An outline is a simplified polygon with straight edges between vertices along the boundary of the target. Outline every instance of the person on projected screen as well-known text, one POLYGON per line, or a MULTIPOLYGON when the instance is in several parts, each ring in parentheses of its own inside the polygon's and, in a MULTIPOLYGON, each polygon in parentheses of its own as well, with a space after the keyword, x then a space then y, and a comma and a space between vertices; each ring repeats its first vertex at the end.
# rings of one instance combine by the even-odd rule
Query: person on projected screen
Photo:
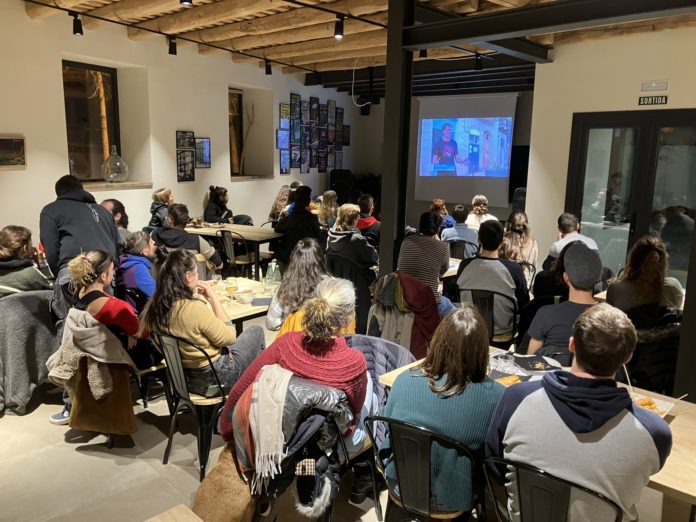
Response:
POLYGON ((434 169, 438 176, 457 176, 455 162, 459 164, 469 164, 469 158, 461 158, 458 152, 457 142, 452 139, 453 129, 451 123, 446 123, 441 127, 442 138, 433 145, 433 156, 432 161, 433 165, 451 165, 451 170, 442 167, 434 169))

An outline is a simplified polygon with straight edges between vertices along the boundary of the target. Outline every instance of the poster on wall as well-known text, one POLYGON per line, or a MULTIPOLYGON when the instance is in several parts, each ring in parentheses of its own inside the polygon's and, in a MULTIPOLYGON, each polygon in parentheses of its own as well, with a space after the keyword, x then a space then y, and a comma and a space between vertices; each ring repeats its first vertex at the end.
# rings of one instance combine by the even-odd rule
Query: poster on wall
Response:
POLYGON ((330 145, 327 150, 327 168, 329 172, 335 168, 335 148, 331 145, 330 145))
POLYGON ((191 149, 195 148, 195 135, 193 131, 176 131, 176 149, 191 149))
POLYGON ((319 137, 318 149, 323 150, 327 148, 328 141, 328 137, 327 128, 325 127, 319 127, 318 131, 319 137))
POLYGON ((351 129, 350 125, 344 125, 343 128, 343 145, 346 146, 350 146, 350 129, 351 129))
POLYGON ((301 114, 301 98, 299 94, 290 93, 290 118, 299 119, 301 114))
POLYGON ((290 149, 290 168, 299 168, 301 163, 301 154, 299 145, 292 145, 290 149))
POLYGON ((290 143, 290 130, 278 129, 276 132, 276 148, 283 150, 289 149, 290 143))
POLYGON ((192 150, 177 150, 177 182, 186 182, 195 181, 195 172, 194 168, 195 158, 195 150, 191 149, 192 150))
POLYGON ((323 150, 319 149, 317 155, 318 153, 318 165, 317 165, 319 173, 323 173, 327 172, 327 150, 323 150))
POLYGON ((2 137, 0 140, 0 170, 17 170, 26 168, 26 162, 25 139, 22 137, 2 137))
POLYGON ((290 150, 279 150, 280 158, 280 174, 283 175, 290 174, 290 150))
POLYGON ((299 119, 290 119, 290 144, 300 144, 301 140, 301 127, 299 119))
POLYGON ((336 129, 341 129, 343 126, 344 113, 344 109, 337 106, 336 111, 336 119, 335 126, 336 124, 336 129))
POLYGON ((337 128, 335 134, 335 138, 334 145, 335 143, 335 148, 338 152, 343 150, 343 133, 342 129, 337 128))
POLYGON ((336 102, 333 100, 328 100, 327 102, 328 120, 328 124, 333 125, 335 125, 336 121, 336 102))
POLYGON ((210 138, 195 138, 195 168, 211 168, 211 157, 210 138))
POLYGON ((316 122, 310 122, 309 131, 310 129, 310 149, 317 149, 319 145, 319 129, 316 122))
POLYGON ((302 149, 307 149, 309 148, 310 138, 310 130, 308 126, 304 125, 302 126, 301 127, 301 137, 300 144, 302 149))
POLYGON ((307 175, 310 171, 310 149, 301 149, 301 159, 300 172, 307 175))
POLYGON ((319 98, 315 97, 310 97, 310 121, 314 122, 318 122, 319 118, 319 106, 320 102, 319 98))
POLYGON ((343 153, 338 151, 335 154, 335 169, 339 170, 343 168, 343 153))
POLYGON ((336 130, 334 125, 329 124, 328 126, 328 130, 327 137, 328 144, 335 144, 336 130))
POLYGON ((318 164, 318 150, 316 149, 310 149, 310 168, 317 168, 318 164))
POLYGON ((301 121, 302 125, 308 125, 310 120, 310 105, 309 101, 305 100, 301 101, 301 121))
POLYGON ((323 104, 320 104, 319 109, 319 125, 320 127, 325 126, 328 124, 328 110, 327 105, 323 104))
POLYGON ((284 103, 279 103, 279 129, 290 129, 290 104, 284 103))

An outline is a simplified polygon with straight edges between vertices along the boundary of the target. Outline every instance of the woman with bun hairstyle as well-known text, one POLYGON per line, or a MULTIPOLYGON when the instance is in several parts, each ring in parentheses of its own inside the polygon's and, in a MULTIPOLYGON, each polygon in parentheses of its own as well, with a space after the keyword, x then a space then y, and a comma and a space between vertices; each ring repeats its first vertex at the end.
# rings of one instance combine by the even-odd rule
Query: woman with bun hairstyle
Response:
POLYGON ((306 301, 303 307, 303 331, 290 333, 279 338, 257 357, 236 383, 228 396, 221 419, 221 434, 226 441, 233 442, 231 417, 235 406, 248 386, 252 385, 263 366, 277 364, 298 376, 344 391, 347 396, 349 406, 357 418, 365 401, 368 381, 365 357, 361 352, 349 347, 345 339, 337 334, 354 320, 355 294, 352 283, 342 279, 329 277, 321 280, 317 286, 315 297, 306 301))
POLYGON ((211 185, 209 188, 209 200, 204 213, 204 221, 208 223, 233 223, 233 212, 227 206, 229 199, 228 190, 223 187, 211 185))
POLYGON ((148 225, 151 227, 161 227, 166 226, 169 205, 174 204, 174 199, 172 190, 168 188, 160 188, 154 192, 152 197, 153 201, 151 205, 150 212, 152 216, 148 225))
MULTIPOLYGON (((142 292, 149 300, 155 291, 155 281, 152 274, 152 261, 155 257, 157 250, 154 240, 145 232, 139 231, 132 234, 125 242, 124 252, 119 259, 119 267, 116 273, 116 285, 125 289, 133 289, 142 292)), ((131 305, 137 308, 135 303, 130 302, 131 305)))
POLYGON ((31 231, 24 227, 9 225, 0 230, 0 297, 23 291, 40 290, 47 290, 52 288, 52 284, 36 267, 33 260, 34 251, 31 239, 31 231))
POLYGON ((467 226, 478 231, 481 223, 488 220, 497 220, 497 218, 491 214, 488 213, 488 201, 486 195, 475 195, 472 201, 472 209, 465 222, 467 226))

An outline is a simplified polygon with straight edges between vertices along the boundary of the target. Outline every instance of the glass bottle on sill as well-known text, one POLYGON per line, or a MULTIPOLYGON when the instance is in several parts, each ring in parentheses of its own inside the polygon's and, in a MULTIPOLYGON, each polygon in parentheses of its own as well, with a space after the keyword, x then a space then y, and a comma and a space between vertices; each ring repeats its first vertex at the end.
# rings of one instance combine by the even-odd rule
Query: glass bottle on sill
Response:
POLYGON ((111 154, 102 164, 101 170, 103 179, 110 183, 117 183, 124 182, 128 179, 129 173, 129 169, 126 163, 117 152, 115 145, 111 145, 111 154))

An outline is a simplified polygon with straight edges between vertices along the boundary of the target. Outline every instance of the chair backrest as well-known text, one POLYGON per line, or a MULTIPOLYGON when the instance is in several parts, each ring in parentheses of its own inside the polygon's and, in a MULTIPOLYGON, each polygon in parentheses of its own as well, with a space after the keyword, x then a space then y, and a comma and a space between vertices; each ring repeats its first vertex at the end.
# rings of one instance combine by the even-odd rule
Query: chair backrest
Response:
POLYGON ((516 333, 519 313, 516 300, 510 296, 493 290, 471 289, 467 289, 461 288, 461 293, 470 292, 473 304, 480 312, 485 322, 491 342, 496 335, 495 330, 495 302, 497 299, 508 300, 512 311, 510 322, 504 322, 511 325, 511 331, 506 333, 510 333, 513 337, 516 333))
POLYGON ((221 239, 223 250, 230 263, 234 263, 235 259, 235 252, 234 248, 235 242, 244 245, 244 252, 249 254, 251 258, 251 251, 248 249, 246 241, 242 235, 235 231, 220 229, 216 233, 221 239))
POLYGON ((201 352, 207 360, 219 389, 219 394, 223 399, 223 404, 226 399, 226 396, 209 355, 200 347, 183 339, 167 334, 153 332, 154 345, 161 351, 165 359, 167 372, 174 394, 180 399, 191 402, 190 393, 188 389, 181 357, 180 347, 180 343, 184 343, 189 346, 201 352))
MULTIPOLYGON (((614 501, 595 491, 567 480, 551 475, 536 467, 499 458, 486 458, 484 469, 490 492, 494 491, 490 466, 497 467, 501 472, 512 471, 515 476, 521 520, 525 522, 567 522, 571 503, 571 494, 573 490, 579 490, 602 503, 607 512, 613 512, 615 522, 621 522, 623 514, 621 509, 614 501)), ((501 522, 508 519, 502 516, 499 502, 494 501, 497 519, 501 522)))
POLYGON ((519 263, 523 270, 525 274, 528 284, 528 288, 532 289, 533 285, 536 272, 536 267, 531 263, 524 261, 520 261, 519 263))
POLYGON ((379 449, 373 433, 375 423, 382 422, 387 426, 391 449, 393 454, 398 486, 398 491, 390 489, 390 494, 399 499, 404 510, 412 516, 432 517, 431 503, 431 450, 434 443, 438 445, 456 450, 460 458, 466 458, 470 463, 473 488, 483 493, 483 479, 477 479, 481 465, 468 448, 458 441, 421 426, 387 417, 379 416, 369 416, 364 419, 364 424, 372 445, 377 467, 384 476, 385 474, 384 466, 379 455, 379 449))
POLYGON ((196 253, 195 257, 197 269, 199 279, 205 281, 211 279, 214 271, 209 262, 202 253, 196 253))
POLYGON ((472 258, 477 256, 479 252, 479 245, 475 243, 464 240, 453 240, 448 242, 450 249, 450 256, 457 259, 465 259, 472 258))

